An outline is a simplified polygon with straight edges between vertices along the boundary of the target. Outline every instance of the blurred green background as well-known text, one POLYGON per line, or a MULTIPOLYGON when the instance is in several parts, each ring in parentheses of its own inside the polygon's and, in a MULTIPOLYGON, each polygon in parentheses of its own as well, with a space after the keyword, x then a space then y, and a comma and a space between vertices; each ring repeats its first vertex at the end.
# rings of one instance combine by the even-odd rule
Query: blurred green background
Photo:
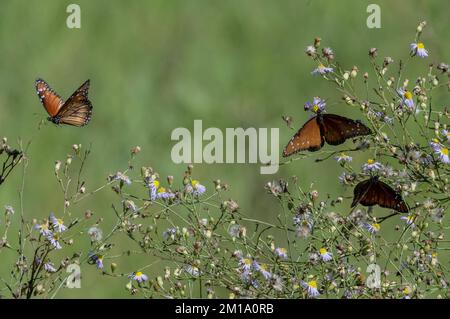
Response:
MULTIPOLYGON (((315 65, 303 52, 316 36, 321 36, 323 45, 332 47, 344 70, 356 65, 362 73, 370 68, 367 54, 369 47, 378 47, 380 56, 408 59, 409 43, 413 41, 416 26, 422 20, 428 21, 423 38, 432 58, 408 64, 407 72, 412 81, 420 73, 425 73, 428 63, 449 59, 448 14, 450 6, 448 1, 237 1, 105 1, 41 1, 9 0, 0 3, 0 136, 7 136, 12 146, 19 137, 24 143, 31 141, 24 199, 25 214, 28 219, 47 216, 49 212, 61 213, 63 201, 53 174, 54 160, 64 160, 72 144, 80 143, 85 147, 92 143, 92 155, 85 172, 88 188, 100 185, 108 174, 125 168, 131 147, 139 145, 143 148, 136 164, 152 166, 163 176, 170 175, 181 177, 186 165, 171 163, 170 152, 174 143, 170 139, 171 131, 177 127, 193 128, 193 119, 203 119, 203 127, 257 127, 280 127, 280 152, 293 133, 281 119, 282 114, 294 117, 293 127, 299 128, 309 115, 303 111, 303 103, 316 95, 327 98, 332 106, 332 112, 356 117, 357 113, 344 105, 336 91, 325 81, 309 75, 315 65), (92 121, 85 128, 57 127, 49 122, 38 131, 38 123, 47 116, 35 93, 34 81, 38 76, 43 78, 65 99, 86 79, 91 79, 90 98, 94 106, 92 121), (81 5, 81 29, 66 28, 66 8, 71 2, 81 5), (381 5, 382 29, 368 29, 366 8, 371 2, 381 5)), ((243 211, 264 220, 272 220, 277 210, 276 201, 265 193, 262 185, 269 180, 297 175, 302 186, 308 187, 311 182, 323 193, 351 195, 351 189, 343 190, 336 180, 342 169, 332 161, 318 164, 309 159, 282 166, 275 176, 259 175, 259 165, 216 165, 196 164, 194 176, 211 189, 212 181, 218 178, 231 185, 229 195, 238 201, 243 211)), ((57 297, 75 298, 122 297, 129 295, 123 288, 127 280, 104 278, 93 267, 83 269, 82 289, 63 289, 57 297)), ((104 231, 114 220, 110 205, 115 198, 110 191, 104 191, 73 209, 73 214, 81 215, 87 207, 105 219, 104 231)), ((0 208, 7 204, 19 208, 20 168, 0 187, 0 208)), ((0 276, 8 276, 13 255, 4 250, 0 254, 0 276)), ((132 272, 137 262, 130 258, 119 265, 121 272, 132 272)), ((355 165, 367 159, 369 154, 362 153, 355 160, 355 165)))

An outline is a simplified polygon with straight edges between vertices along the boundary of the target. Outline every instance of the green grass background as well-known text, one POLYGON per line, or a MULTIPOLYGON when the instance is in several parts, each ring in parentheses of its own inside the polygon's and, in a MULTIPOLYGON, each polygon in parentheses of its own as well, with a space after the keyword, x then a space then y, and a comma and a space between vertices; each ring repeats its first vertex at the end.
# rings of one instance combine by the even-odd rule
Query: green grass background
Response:
MULTIPOLYGON (((303 103, 316 94, 329 99, 333 112, 356 117, 356 113, 342 103, 340 97, 327 82, 309 75, 315 64, 304 55, 304 49, 317 36, 323 37, 323 45, 332 47, 341 65, 348 70, 356 64, 362 72, 369 69, 367 54, 369 47, 378 47, 380 56, 408 59, 408 50, 418 23, 424 19, 429 22, 423 37, 432 58, 408 63, 407 72, 412 82, 418 74, 425 74, 427 63, 449 59, 448 14, 450 7, 449 1, 375 1, 381 7, 382 29, 368 29, 366 25, 366 6, 374 1, 237 1, 105 1, 76 1, 81 7, 81 29, 67 29, 66 24, 66 6, 75 1, 41 1, 7 0, 0 3, 0 136, 7 136, 12 145, 19 136, 24 142, 31 141, 24 199, 25 214, 28 219, 62 211, 62 198, 52 172, 55 159, 64 159, 72 144, 92 145, 92 154, 85 173, 88 188, 100 185, 108 174, 125 167, 131 146, 139 145, 143 148, 137 163, 154 167, 161 175, 181 176, 186 166, 173 164, 170 157, 172 130, 177 127, 193 128, 193 119, 203 119, 203 127, 280 127, 280 150, 294 132, 286 127, 281 119, 282 115, 293 115, 295 129, 310 116, 303 111, 303 103), (38 123, 47 116, 35 94, 34 79, 42 76, 62 97, 67 97, 87 78, 91 79, 90 98, 94 106, 92 122, 85 128, 57 127, 49 123, 38 131, 38 123)), ((232 185, 229 196, 237 199, 244 212, 264 220, 273 220, 277 210, 276 200, 264 194, 263 184, 274 178, 296 175, 304 187, 313 182, 322 193, 350 195, 351 190, 340 188, 337 178, 341 171, 333 161, 317 164, 310 159, 283 166, 275 176, 259 175, 259 165, 195 165, 195 176, 211 188, 211 181, 218 178, 232 185)), ((103 277, 91 267, 83 270, 82 289, 63 289, 57 297, 124 297, 126 280, 103 277)), ((110 205, 115 198, 109 191, 104 191, 81 205, 73 208, 72 214, 81 215, 87 207, 105 219, 104 229, 114 221, 110 205)), ((0 208, 7 204, 19 207, 18 191, 21 183, 21 173, 18 169, 0 189, 0 208)), ((7 276, 13 262, 11 253, 4 250, 0 254, 0 276, 7 276)), ((120 271, 130 272, 137 266, 146 264, 146 260, 129 258, 119 263, 120 271)), ((361 153, 356 159, 355 166, 367 159, 369 153, 361 153)), ((89 243, 87 239, 82 243, 88 249, 89 243)))

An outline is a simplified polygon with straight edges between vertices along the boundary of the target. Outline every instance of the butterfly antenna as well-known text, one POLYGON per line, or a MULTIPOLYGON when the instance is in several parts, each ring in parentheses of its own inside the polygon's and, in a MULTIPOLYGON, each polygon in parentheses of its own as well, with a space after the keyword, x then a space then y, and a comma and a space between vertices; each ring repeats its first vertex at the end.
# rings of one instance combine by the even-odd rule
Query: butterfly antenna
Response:
POLYGON ((318 158, 314 161, 316 162, 319 162, 324 161, 328 159, 334 155, 335 155, 341 151, 335 151, 331 153, 327 156, 322 158, 318 158))
POLYGON ((393 212, 395 213, 392 213, 386 216, 379 218, 378 222, 381 223, 389 218, 394 216, 399 214, 397 212, 393 212))
POLYGON ((298 160, 303 159, 308 157, 305 155, 302 156, 300 156, 292 158, 284 162, 280 162, 279 165, 280 166, 285 165, 298 160))
POLYGON ((317 162, 319 162, 324 161, 328 159, 334 155, 336 155, 338 153, 352 152, 360 150, 357 148, 351 148, 353 149, 348 149, 335 151, 331 153, 327 156, 323 158, 318 158, 314 161, 317 162))

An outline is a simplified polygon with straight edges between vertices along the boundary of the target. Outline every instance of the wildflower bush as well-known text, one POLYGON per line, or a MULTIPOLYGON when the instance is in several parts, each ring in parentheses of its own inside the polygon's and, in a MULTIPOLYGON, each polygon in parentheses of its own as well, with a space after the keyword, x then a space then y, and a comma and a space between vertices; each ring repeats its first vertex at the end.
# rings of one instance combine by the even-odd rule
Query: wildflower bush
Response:
MULTIPOLYGON (((410 298, 449 297, 448 278, 449 228, 447 214, 449 203, 449 114, 444 101, 435 97, 450 90, 448 65, 431 63, 421 76, 409 78, 407 65, 421 59, 429 59, 433 52, 428 52, 421 37, 425 22, 421 22, 411 47, 408 62, 380 56, 377 48, 370 48, 368 57, 372 69, 362 72, 355 66, 339 65, 332 49, 322 46, 319 37, 305 51, 317 67, 311 73, 330 83, 337 91, 331 99, 342 99, 348 106, 359 110, 360 117, 374 134, 355 139, 355 146, 330 147, 315 153, 303 152, 285 161, 282 165, 300 165, 301 159, 309 156, 315 158, 318 173, 321 165, 335 165, 342 175, 333 182, 342 183, 342 194, 346 194, 359 182, 371 176, 377 176, 398 191, 409 205, 409 214, 403 214, 385 209, 359 206, 349 209, 351 198, 343 196, 332 197, 312 187, 303 188, 295 177, 281 177, 261 185, 261 191, 279 204, 276 223, 256 219, 239 207, 239 199, 228 198, 228 185, 219 180, 212 182, 200 179, 190 164, 182 176, 160 176, 155 167, 136 168, 134 163, 141 150, 137 145, 130 152, 130 161, 118 171, 108 175, 103 183, 94 187, 96 181, 86 181, 83 173, 90 160, 90 150, 81 145, 73 145, 65 161, 57 161, 52 169, 59 186, 54 199, 62 201, 63 211, 51 213, 43 220, 32 219, 22 208, 5 207, 4 221, 0 225, 2 235, 0 250, 12 250, 16 257, 11 267, 10 278, 1 278, 1 296, 10 298, 55 297, 60 290, 80 279, 78 272, 68 273, 74 266, 98 268, 98 275, 121 281, 130 294, 148 298, 410 298), (108 206, 117 221, 107 230, 102 223, 102 217, 79 208, 80 202, 106 191, 114 192, 116 200, 108 206), (121 264, 130 255, 147 256, 151 262, 125 271, 121 264), (79 251, 75 242, 88 237, 91 243, 89 251, 79 251), (363 166, 353 165, 352 156, 361 153, 369 156, 363 166), (12 233, 7 230, 15 217, 20 221, 20 233, 12 233), (127 247, 120 255, 111 249, 118 244, 127 247), (285 238, 284 242, 277 242, 276 238, 285 238)), ((13 150, 4 138, 0 154, 4 162, 0 183, 2 188, 7 177, 15 167, 27 168, 27 149, 13 150)), ((326 100, 316 97, 304 109, 327 111, 326 100)))

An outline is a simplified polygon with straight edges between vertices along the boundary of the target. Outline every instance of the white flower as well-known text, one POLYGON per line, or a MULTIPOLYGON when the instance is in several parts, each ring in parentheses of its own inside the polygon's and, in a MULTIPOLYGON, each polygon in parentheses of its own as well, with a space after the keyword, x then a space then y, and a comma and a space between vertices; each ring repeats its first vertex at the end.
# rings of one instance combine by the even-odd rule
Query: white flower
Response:
POLYGON ((90 228, 89 228, 88 232, 87 232, 90 237, 92 242, 98 242, 102 240, 103 234, 102 230, 99 228, 94 226, 90 228))
POLYGON ((13 207, 9 205, 5 205, 4 207, 5 209, 5 213, 11 215, 13 215, 15 212, 13 207))
POLYGON ((169 238, 173 238, 175 235, 177 231, 178 230, 174 227, 170 228, 169 228, 164 231, 162 235, 164 240, 168 240, 169 238))
POLYGON ((432 220, 438 223, 440 223, 442 220, 444 216, 444 212, 445 212, 444 208, 439 207, 431 210, 431 216, 432 220))

